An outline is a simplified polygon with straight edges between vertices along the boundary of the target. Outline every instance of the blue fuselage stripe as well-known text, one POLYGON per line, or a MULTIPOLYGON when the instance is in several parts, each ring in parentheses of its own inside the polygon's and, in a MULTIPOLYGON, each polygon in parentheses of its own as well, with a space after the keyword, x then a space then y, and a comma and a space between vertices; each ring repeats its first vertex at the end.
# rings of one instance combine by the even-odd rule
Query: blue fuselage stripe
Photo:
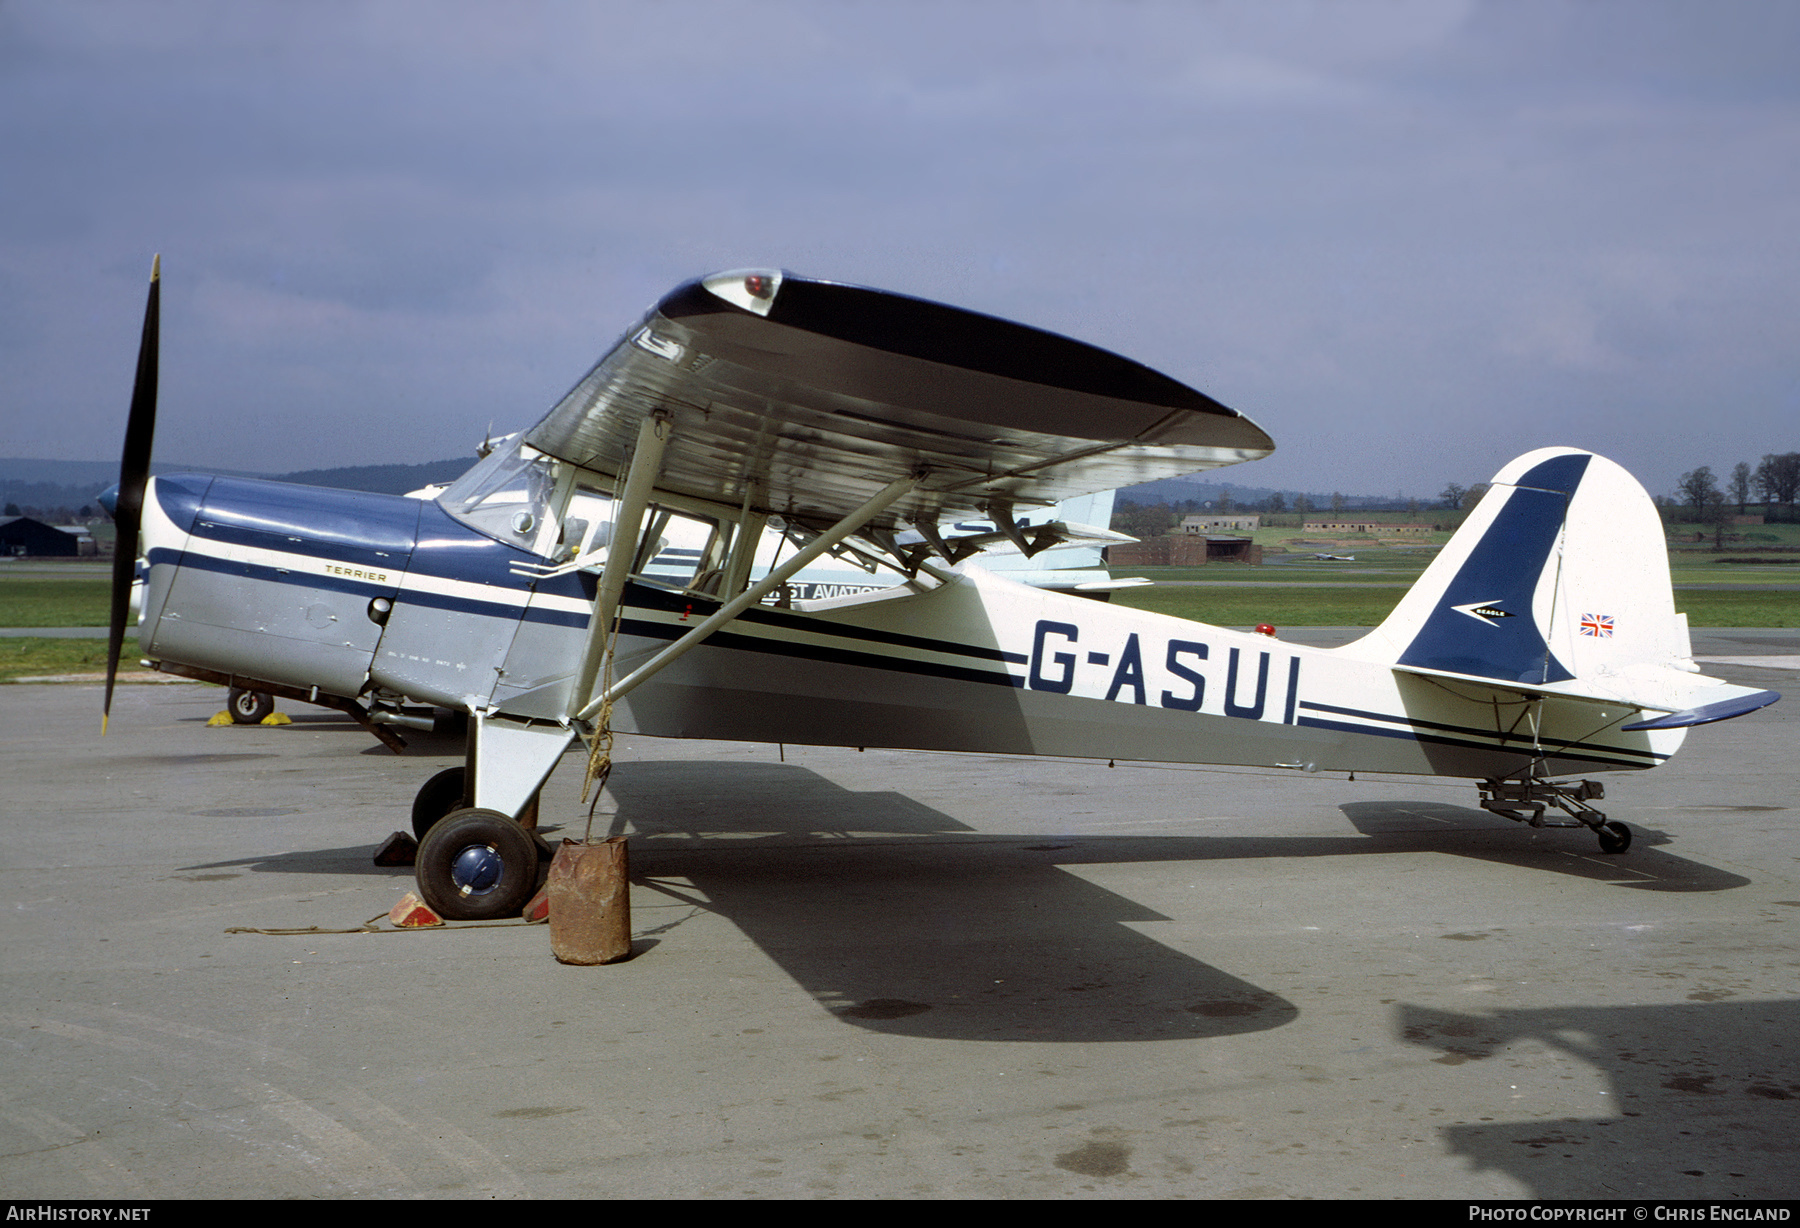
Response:
POLYGON ((1497 746, 1492 743, 1417 733, 1409 730, 1387 729, 1301 716, 1297 723, 1301 727, 1324 729, 1361 735, 1393 738, 1491 752, 1511 752, 1527 756, 1579 761, 1625 768, 1645 768, 1653 765, 1637 760, 1622 760, 1595 753, 1586 753, 1590 748, 1574 749, 1582 744, 1545 745, 1539 748, 1497 746))
MULTIPOLYGON (((815 661, 822 661, 882 670, 886 672, 915 674, 1018 688, 1024 685, 1024 678, 997 671, 889 656, 840 648, 720 631, 708 638, 707 646, 815 661)), ((691 628, 627 618, 621 621, 621 633, 646 638, 676 640, 691 628)))
MULTIPOLYGON (((310 572, 296 572, 275 566, 221 558, 196 551, 190 547, 186 552, 163 549, 151 550, 146 558, 150 566, 175 563, 181 568, 239 577, 259 582, 372 597, 377 595, 392 596, 397 590, 398 568, 395 581, 383 582, 310 572)), ((312 559, 323 556, 307 555, 312 559)))
MULTIPOLYGON (((993 648, 833 622, 829 623, 808 616, 767 607, 753 607, 739 616, 736 621, 848 639, 962 656, 980 660, 1024 665, 1029 659, 1026 655, 993 648)), ((691 614, 699 618, 710 616, 722 603, 634 583, 629 587, 625 600, 627 607, 691 614)))
POLYGON ((1497 740, 1503 749, 1538 747, 1551 751, 1561 757, 1587 758, 1592 756, 1566 754, 1569 748, 1577 747, 1611 756, 1626 756, 1634 760, 1632 766, 1649 766, 1667 759, 1668 755, 1626 747, 1597 747, 1583 742, 1547 741, 1529 734, 1510 733, 1306 701, 1300 704, 1301 710, 1323 712, 1404 726, 1400 729, 1385 729, 1303 716, 1296 723, 1306 726, 1392 737, 1411 737, 1417 740, 1494 749, 1492 742, 1497 740), (1423 729, 1465 736, 1457 738, 1428 735, 1423 729))

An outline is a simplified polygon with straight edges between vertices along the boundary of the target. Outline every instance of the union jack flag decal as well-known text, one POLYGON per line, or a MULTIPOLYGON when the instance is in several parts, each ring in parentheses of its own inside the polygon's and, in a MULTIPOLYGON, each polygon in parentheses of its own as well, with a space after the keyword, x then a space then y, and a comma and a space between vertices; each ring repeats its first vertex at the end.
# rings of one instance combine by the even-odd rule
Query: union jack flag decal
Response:
POLYGON ((1611 638, 1614 631, 1614 619, 1610 615, 1583 614, 1580 623, 1580 635, 1601 638, 1611 638))

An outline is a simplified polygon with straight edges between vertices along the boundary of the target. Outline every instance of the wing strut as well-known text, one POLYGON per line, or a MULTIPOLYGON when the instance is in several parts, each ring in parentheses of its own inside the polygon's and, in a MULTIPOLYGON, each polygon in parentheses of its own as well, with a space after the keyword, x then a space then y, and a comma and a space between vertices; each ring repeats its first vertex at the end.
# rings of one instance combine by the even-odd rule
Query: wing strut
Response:
POLYGON ((754 565, 756 552, 769 516, 754 509, 762 504, 766 496, 760 483, 752 482, 747 484, 740 513, 736 525, 736 536, 733 542, 722 582, 716 591, 723 594, 734 594, 742 591, 748 583, 754 565))
POLYGON ((588 640, 570 706, 588 705, 602 661, 607 652, 618 606, 636 553, 643 519, 654 484, 660 474, 663 455, 672 429, 669 414, 660 410, 647 416, 640 426, 637 442, 614 512, 614 520, 606 561, 602 569, 588 640))
POLYGON ((589 720, 606 704, 617 701, 786 582, 821 555, 861 529, 871 519, 914 490, 925 475, 917 474, 893 481, 871 499, 820 534, 786 562, 730 601, 679 639, 674 641, 626 678, 618 682, 580 709, 576 719, 589 720))

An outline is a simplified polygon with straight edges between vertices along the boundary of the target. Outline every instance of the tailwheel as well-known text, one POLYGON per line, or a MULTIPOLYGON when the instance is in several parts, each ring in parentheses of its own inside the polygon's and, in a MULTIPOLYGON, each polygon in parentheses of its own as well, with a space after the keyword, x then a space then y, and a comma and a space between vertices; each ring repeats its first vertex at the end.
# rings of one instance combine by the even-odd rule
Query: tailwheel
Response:
POLYGON ((1632 841, 1632 833, 1626 825, 1617 821, 1608 821, 1595 829, 1602 853, 1621 854, 1628 850, 1632 841))
POLYGON ((234 687, 229 690, 227 709, 234 723, 246 725, 259 724, 274 711, 274 697, 269 693, 234 687))
POLYGON ((1533 827, 1587 827, 1597 835, 1602 853, 1621 854, 1629 850, 1633 834, 1624 823, 1608 820, 1604 813, 1586 803, 1590 800, 1604 798, 1603 782, 1591 780, 1556 782, 1540 777, 1532 768, 1513 777, 1488 779, 1478 783, 1481 806, 1488 811, 1533 827), (1549 821, 1543 816, 1551 805, 1570 816, 1567 820, 1549 821))
POLYGON ((421 896, 440 916, 452 920, 488 920, 518 915, 537 888, 540 875, 540 845, 519 823, 498 811, 459 808, 432 825, 418 849, 415 866, 421 896))

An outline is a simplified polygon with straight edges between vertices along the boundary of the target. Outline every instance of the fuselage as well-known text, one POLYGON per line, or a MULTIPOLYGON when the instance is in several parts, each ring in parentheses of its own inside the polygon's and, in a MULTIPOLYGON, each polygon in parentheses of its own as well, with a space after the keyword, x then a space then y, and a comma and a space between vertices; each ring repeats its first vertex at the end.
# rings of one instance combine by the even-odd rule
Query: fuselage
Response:
MULTIPOLYGON (((925 594, 893 591, 814 604, 808 610, 755 609, 631 694, 615 714, 615 727, 668 736, 1334 770, 1381 771, 1484 778, 1517 772, 1541 760, 1554 772, 1648 768, 1673 754, 1681 739, 1613 729, 1627 709, 1612 712, 1571 701, 1498 698, 1490 688, 1450 688, 1342 653, 1030 588, 974 569, 925 594)), ((683 597, 636 585, 628 596, 619 668, 622 674, 712 609, 683 597)))
MULTIPOLYGON (((1680 746, 1681 731, 1618 732, 1621 711, 1411 676, 1340 651, 1319 649, 1033 588, 968 567, 948 583, 752 609, 619 703, 613 727, 661 736, 1483 777, 1507 776, 1540 761, 1555 773, 1654 767, 1680 746)), ((472 528, 429 500, 179 474, 154 481, 144 517, 148 576, 139 641, 145 656, 240 681, 556 721, 568 719, 570 682, 587 640, 596 580, 588 569, 544 577, 546 557, 472 528)), ((626 590, 616 672, 622 675, 717 608, 719 601, 643 575, 626 590)))

